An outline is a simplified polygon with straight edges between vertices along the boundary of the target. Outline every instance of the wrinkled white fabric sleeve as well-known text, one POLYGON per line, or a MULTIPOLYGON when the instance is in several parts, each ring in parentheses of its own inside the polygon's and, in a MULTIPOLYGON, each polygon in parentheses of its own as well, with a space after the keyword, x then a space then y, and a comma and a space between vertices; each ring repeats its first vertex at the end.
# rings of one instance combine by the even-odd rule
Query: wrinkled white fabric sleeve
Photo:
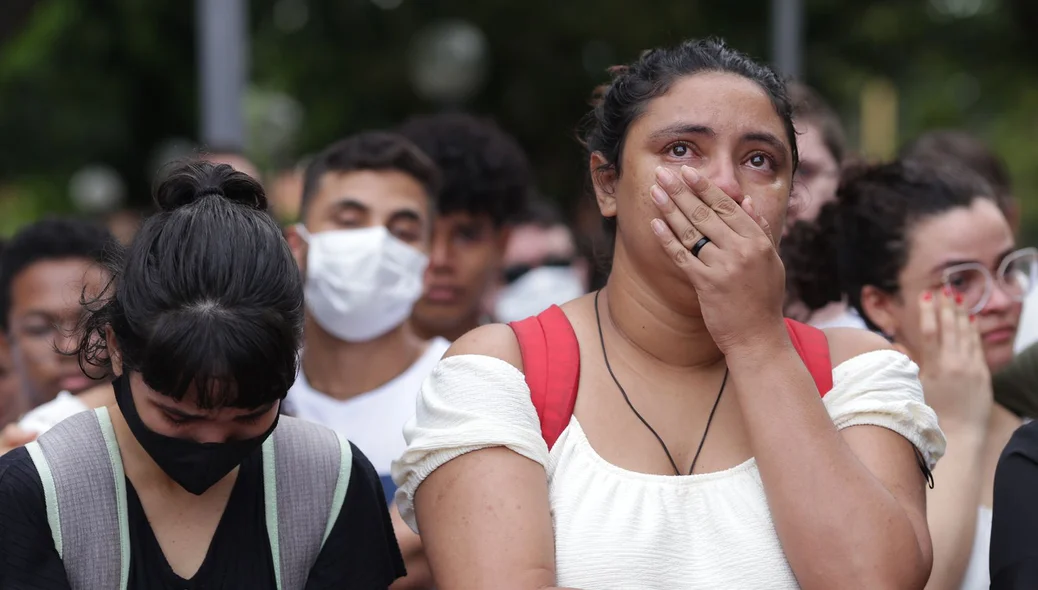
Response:
POLYGON ((857 356, 842 363, 833 369, 834 388, 822 399, 837 429, 861 425, 879 426, 896 432, 911 442, 920 452, 931 470, 945 452, 946 440, 939 427, 937 415, 925 402, 922 387, 918 377, 918 367, 906 356, 893 350, 880 350, 857 356))
POLYGON ((398 488, 395 494, 395 501, 405 522, 417 533, 413 504, 415 491, 430 474, 445 463, 464 454, 484 448, 503 446, 544 466, 548 461, 548 448, 542 437, 539 420, 524 375, 509 363, 493 357, 478 355, 458 355, 441 360, 423 384, 417 400, 416 415, 404 425, 404 436, 408 446, 401 458, 392 464, 392 477, 398 488))

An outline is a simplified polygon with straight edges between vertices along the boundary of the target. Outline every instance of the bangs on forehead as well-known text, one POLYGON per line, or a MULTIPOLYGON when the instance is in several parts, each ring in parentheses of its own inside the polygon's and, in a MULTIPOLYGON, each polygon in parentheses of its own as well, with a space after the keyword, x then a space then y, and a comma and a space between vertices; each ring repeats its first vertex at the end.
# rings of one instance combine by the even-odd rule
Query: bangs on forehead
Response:
POLYGON ((182 323, 194 327, 189 333, 179 334, 177 330, 163 331, 163 321, 158 321, 135 367, 152 389, 178 401, 190 399, 202 409, 217 409, 227 407, 245 409, 257 409, 284 398, 294 379, 297 363, 297 354, 287 358, 278 351, 260 346, 261 338, 269 338, 272 330, 276 331, 275 322, 269 322, 262 312, 255 317, 232 316, 205 310, 206 321, 182 323))

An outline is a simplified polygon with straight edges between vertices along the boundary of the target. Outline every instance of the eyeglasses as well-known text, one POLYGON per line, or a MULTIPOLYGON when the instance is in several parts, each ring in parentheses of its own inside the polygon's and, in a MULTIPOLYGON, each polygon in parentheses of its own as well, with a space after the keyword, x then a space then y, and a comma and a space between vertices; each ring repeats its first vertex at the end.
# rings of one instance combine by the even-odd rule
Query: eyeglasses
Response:
POLYGON ((974 262, 964 263, 949 267, 943 271, 942 280, 943 285, 963 297, 963 304, 969 309, 971 314, 979 313, 988 303, 993 293, 996 282, 999 289, 1014 301, 1022 301, 1032 290, 1038 282, 1038 248, 1026 248, 1011 253, 1004 258, 995 275, 984 265, 974 262))

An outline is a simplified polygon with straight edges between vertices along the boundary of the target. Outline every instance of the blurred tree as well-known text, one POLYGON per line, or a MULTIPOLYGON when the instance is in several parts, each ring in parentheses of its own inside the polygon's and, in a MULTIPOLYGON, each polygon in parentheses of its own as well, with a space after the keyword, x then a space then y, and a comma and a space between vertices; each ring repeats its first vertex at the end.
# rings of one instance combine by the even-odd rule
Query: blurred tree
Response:
MULTIPOLYGON (((285 167, 339 137, 358 130, 392 125, 411 113, 461 107, 496 117, 529 151, 545 193, 571 205, 581 198, 586 161, 573 135, 593 87, 606 80, 605 67, 634 59, 642 49, 696 36, 717 35, 758 57, 767 58, 769 1, 709 2, 704 0, 643 4, 612 0, 253 0, 251 4, 252 80, 256 96, 290 96, 302 110, 301 124, 290 143, 274 151, 255 145, 253 156, 271 168, 285 167), (488 76, 480 91, 464 105, 438 105, 419 98, 408 74, 416 37, 429 25, 446 19, 463 19, 481 30, 487 44, 488 76)), ((146 200, 151 154, 162 139, 197 135, 193 3, 120 0, 38 0, 17 33, 0 39, 0 180, 30 190, 40 207, 67 207, 66 180, 75 169, 90 162, 104 162, 120 170, 138 203, 146 200)), ((1038 65, 1031 59, 1038 44, 1031 33, 1038 20, 1038 4, 1030 0, 806 0, 805 78, 841 110, 855 143, 859 137, 860 94, 868 79, 888 78, 899 91, 899 139, 905 140, 933 126, 963 126, 989 139, 1007 160, 1025 204, 1027 230, 1038 232, 1038 207, 1032 206, 1038 182, 1031 140, 1038 125, 1038 65)), ((257 100, 256 105, 285 103, 277 100, 257 100)))

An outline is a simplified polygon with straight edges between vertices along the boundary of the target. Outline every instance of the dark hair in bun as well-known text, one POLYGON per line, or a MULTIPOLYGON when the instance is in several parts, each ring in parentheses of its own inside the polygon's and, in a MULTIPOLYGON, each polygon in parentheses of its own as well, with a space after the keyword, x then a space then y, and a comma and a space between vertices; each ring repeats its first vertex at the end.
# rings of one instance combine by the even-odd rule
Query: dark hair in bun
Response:
POLYGON ((173 164, 156 186, 154 196, 160 212, 146 220, 133 242, 112 266, 113 279, 98 300, 86 302, 87 312, 78 352, 80 363, 111 371, 111 359, 106 333, 110 328, 120 353, 123 372, 139 372, 150 388, 178 400, 190 395, 202 408, 225 407, 257 408, 283 398, 295 379, 303 316, 303 292, 300 272, 277 223, 267 211, 267 199, 260 183, 229 166, 200 161, 173 164))
POLYGON ((266 194, 261 184, 247 174, 234 170, 231 166, 224 164, 215 164, 202 160, 176 162, 164 169, 154 190, 154 199, 160 211, 170 211, 189 205, 207 197, 217 196, 259 210, 266 210, 268 206, 266 194))

